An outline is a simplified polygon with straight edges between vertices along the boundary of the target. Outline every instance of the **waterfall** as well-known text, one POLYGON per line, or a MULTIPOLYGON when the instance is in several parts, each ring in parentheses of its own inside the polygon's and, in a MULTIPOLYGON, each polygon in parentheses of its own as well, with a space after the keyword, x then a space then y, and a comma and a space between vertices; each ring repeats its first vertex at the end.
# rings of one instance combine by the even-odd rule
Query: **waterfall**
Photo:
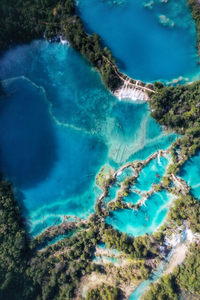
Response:
POLYGON ((126 98, 131 99, 135 101, 136 100, 148 100, 148 96, 145 93, 145 92, 140 89, 137 88, 138 82, 137 80, 136 83, 136 84, 133 89, 133 86, 130 86, 129 88, 130 77, 127 82, 127 80, 126 80, 123 85, 119 92, 118 97, 119 100, 121 101, 121 100, 126 98))
POLYGON ((62 36, 59 36, 60 40, 60 42, 62 45, 67 44, 68 44, 68 41, 66 39, 62 39, 62 36))
POLYGON ((160 158, 160 150, 158 153, 157 159, 158 157, 158 165, 161 166, 162 164, 160 158))

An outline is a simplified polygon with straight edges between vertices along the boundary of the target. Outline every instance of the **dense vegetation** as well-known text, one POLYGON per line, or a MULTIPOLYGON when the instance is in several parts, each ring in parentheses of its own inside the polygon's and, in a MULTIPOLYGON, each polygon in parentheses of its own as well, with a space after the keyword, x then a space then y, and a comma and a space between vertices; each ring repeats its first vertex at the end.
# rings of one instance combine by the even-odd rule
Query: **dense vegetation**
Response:
POLYGON ((172 129, 179 134, 185 134, 189 137, 194 138, 199 138, 200 136, 200 81, 197 81, 192 84, 188 85, 177 85, 176 87, 172 86, 168 87, 159 82, 154 82, 154 89, 157 91, 151 96, 150 105, 152 109, 151 116, 159 123, 168 127, 172 129))
POLYGON ((43 37, 44 33, 47 40, 55 40, 59 34, 68 40, 73 47, 84 55, 85 58, 94 66, 98 68, 102 76, 102 79, 106 87, 113 90, 120 84, 120 80, 115 71, 114 59, 110 51, 106 48, 102 49, 99 36, 96 33, 92 36, 87 35, 84 31, 81 19, 77 16, 73 15, 75 11, 73 0, 15 0, 0 0, 0 12, 1 16, 0 27, 0 49, 5 47, 13 42, 22 42, 26 43, 35 38, 39 38, 43 37))
POLYGON ((173 225, 178 225, 176 226, 182 225, 183 220, 187 220, 187 223, 190 228, 194 233, 196 232, 200 232, 200 208, 199 201, 197 200, 193 197, 189 195, 185 195, 187 196, 182 196, 175 200, 174 202, 174 206, 170 208, 170 212, 168 214, 168 220, 170 220, 171 221, 173 225))
POLYGON ((197 41, 198 53, 200 57, 200 9, 198 0, 188 0, 188 3, 191 8, 192 12, 192 17, 195 21, 197 30, 197 41))
POLYGON ((190 248, 186 258, 183 263, 175 268, 173 273, 165 276, 161 277, 158 282, 151 285, 149 289, 145 294, 141 300, 157 300, 161 299, 165 300, 172 299, 178 299, 178 295, 180 288, 189 292, 200 295, 200 287, 199 283, 200 277, 200 247, 199 243, 194 243, 190 248))
POLYGON ((6 181, 1 180, 0 183, 0 294, 2 297, 2 299, 12 299, 10 293, 14 292, 16 296, 14 299, 20 299, 20 295, 27 292, 27 296, 29 291, 25 290, 29 287, 24 285, 24 273, 27 267, 27 262, 29 258, 29 252, 28 241, 26 238, 25 232, 23 228, 20 214, 19 209, 14 200, 12 192, 9 185, 6 181))
POLYGON ((127 254, 129 254, 130 258, 140 259, 143 258, 147 257, 151 257, 158 253, 158 247, 156 242, 153 238, 152 236, 147 236, 137 237, 133 238, 128 236, 124 233, 121 233, 116 230, 115 230, 111 228, 104 230, 104 240, 108 248, 112 248, 112 247, 127 254))
POLYGON ((178 297, 176 292, 176 288, 175 279, 173 275, 167 275, 169 276, 164 276, 159 279, 158 283, 152 284, 149 286, 149 290, 146 292, 142 298, 142 300, 178 300, 178 297))
POLYGON ((119 296, 120 296, 120 292, 118 288, 116 287, 112 287, 104 284, 94 289, 90 289, 86 295, 86 300, 116 300, 120 299, 119 296))

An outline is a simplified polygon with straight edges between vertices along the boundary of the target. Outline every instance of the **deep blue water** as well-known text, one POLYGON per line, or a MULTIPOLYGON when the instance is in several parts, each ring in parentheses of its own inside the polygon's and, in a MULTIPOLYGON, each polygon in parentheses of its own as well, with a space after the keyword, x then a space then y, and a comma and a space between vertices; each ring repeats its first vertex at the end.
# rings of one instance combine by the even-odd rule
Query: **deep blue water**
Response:
POLYGON ((154 0, 151 9, 143 6, 153 1, 148 0, 114 0, 107 0, 103 1, 95 0, 81 0, 77 2, 78 4, 77 11, 82 19, 87 32, 91 34, 97 32, 100 36, 104 46, 107 46, 112 52, 121 71, 133 78, 145 81, 152 81, 160 79, 169 82, 181 76, 189 80, 199 76, 199 68, 197 64, 198 59, 196 47, 197 36, 194 22, 191 18, 190 9, 188 8, 186 0, 171 0, 166 3, 159 0, 154 0))
POLYGON ((7 179, 11 179, 14 185, 17 197, 24 203, 24 213, 33 236, 40 233, 43 229, 57 220, 57 224, 62 221, 63 216, 72 214, 84 218, 94 211, 94 204, 101 191, 95 185, 95 178, 104 163, 116 169, 127 161, 137 159, 145 159, 160 148, 167 149, 176 136, 174 134, 168 135, 161 128, 150 116, 147 103, 140 101, 119 101, 105 88, 100 79, 100 75, 75 51, 66 45, 58 44, 50 44, 44 41, 33 41, 30 45, 12 46, 0 57, 0 71, 6 93, 11 95, 0 103, 0 146, 1 150, 0 163, 0 169, 7 179))

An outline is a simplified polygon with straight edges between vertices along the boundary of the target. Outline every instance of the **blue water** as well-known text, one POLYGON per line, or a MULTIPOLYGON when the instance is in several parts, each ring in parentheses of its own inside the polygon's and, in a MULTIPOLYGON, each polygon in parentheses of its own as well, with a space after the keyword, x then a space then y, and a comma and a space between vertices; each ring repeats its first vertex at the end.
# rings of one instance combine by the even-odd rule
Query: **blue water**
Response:
POLYGON ((87 32, 91 34, 96 31, 100 36, 104 46, 107 46, 112 52, 121 71, 133 78, 145 81, 152 81, 160 79, 169 82, 182 76, 186 81, 199 77, 199 67, 197 66, 198 56, 196 48, 197 35, 194 22, 191 18, 191 13, 186 0, 171 0, 166 3, 159 0, 153 1, 152 9, 145 8, 143 4, 152 2, 149 0, 122 0, 106 1, 92 0, 81 0, 77 2, 78 4, 77 11, 82 19, 87 32))
POLYGON ((169 162, 169 160, 168 159, 164 157, 160 157, 159 161, 157 157, 156 159, 150 161, 147 166, 146 166, 142 169, 140 174, 135 183, 134 188, 141 191, 147 191, 151 189, 153 183, 154 183, 158 184, 160 181, 165 172, 167 166, 169 162), (155 176, 157 175, 161 176, 159 177, 155 176))
POLYGON ((162 223, 165 217, 169 207, 170 203, 174 198, 174 196, 164 190, 154 194, 146 200, 145 205, 143 205, 136 211, 134 208, 133 210, 129 209, 118 210, 111 212, 109 216, 106 220, 106 223, 111 225, 115 228, 122 232, 124 232, 130 235, 136 236, 143 235, 146 233, 153 233, 162 223))
POLYGON ((195 197, 200 200, 200 152, 198 152, 198 153, 187 161, 181 169, 178 175, 184 179, 191 188, 191 194, 195 197))
POLYGON ((124 201, 126 204, 126 202, 134 204, 137 204, 138 202, 142 197, 138 194, 133 191, 133 187, 130 188, 130 194, 129 192, 128 196, 124 197, 124 201))
POLYGON ((55 222, 59 224, 65 215, 74 215, 85 218, 94 211, 95 201, 100 194, 100 190, 95 184, 95 178, 103 164, 109 164, 112 168, 116 169, 126 162, 136 159, 144 159, 159 149, 166 149, 176 138, 175 134, 167 135, 163 130, 150 116, 147 103, 140 101, 118 101, 104 86, 100 79, 100 75, 75 51, 66 45, 58 44, 50 44, 41 40, 37 40, 28 45, 11 46, 0 58, 0 71, 6 93, 11 95, 0 103, 0 146, 1 150, 0 163, 0 171, 13 182, 18 201, 23 204, 24 212, 30 232, 34 236, 55 222))

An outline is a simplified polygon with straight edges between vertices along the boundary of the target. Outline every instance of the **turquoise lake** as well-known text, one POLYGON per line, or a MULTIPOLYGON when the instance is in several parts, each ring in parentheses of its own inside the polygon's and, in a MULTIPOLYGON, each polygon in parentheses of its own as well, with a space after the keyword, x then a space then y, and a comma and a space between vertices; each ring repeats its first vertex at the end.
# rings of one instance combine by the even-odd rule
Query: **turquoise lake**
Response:
POLYGON ((41 40, 36 40, 29 45, 13 46, 7 50, 0 60, 0 70, 5 90, 11 96, 0 103, 0 146, 1 150, 0 163, 0 169, 7 179, 12 180, 19 202, 23 204, 24 212, 30 232, 34 236, 41 232, 48 226, 60 223, 65 215, 75 215, 86 219, 94 210, 95 200, 100 196, 100 190, 95 185, 95 178, 103 165, 108 164, 114 169, 119 168, 123 163, 137 159, 144 159, 159 149, 167 149, 177 136, 174 134, 167 135, 159 125, 151 118, 147 103, 140 101, 120 101, 107 91, 101 81, 98 72, 94 71, 81 55, 68 46, 56 43, 51 44, 41 40))
POLYGON ((84 26, 89 34, 96 32, 100 35, 104 46, 107 46, 112 52, 117 64, 121 71, 133 78, 148 82, 159 80, 166 82, 171 82, 176 79, 183 83, 189 81, 199 78, 199 66, 197 66, 198 56, 196 47, 197 35, 194 21, 191 18, 191 13, 186 0, 173 0, 167 1, 153 0, 106 0, 102 1, 96 0, 79 0, 78 3, 77 11, 83 21, 84 26))

